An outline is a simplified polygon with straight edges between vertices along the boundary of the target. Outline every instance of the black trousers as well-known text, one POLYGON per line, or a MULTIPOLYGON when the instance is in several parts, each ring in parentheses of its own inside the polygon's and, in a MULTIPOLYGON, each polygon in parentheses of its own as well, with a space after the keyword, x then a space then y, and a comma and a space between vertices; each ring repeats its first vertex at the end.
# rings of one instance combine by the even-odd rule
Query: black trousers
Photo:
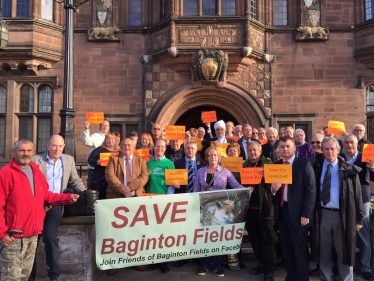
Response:
MULTIPOLYGON (((61 268, 59 264, 59 240, 57 237, 57 231, 62 219, 62 206, 55 206, 46 213, 46 216, 44 222, 43 237, 43 241, 45 245, 46 263, 49 268, 48 273, 48 277, 51 279, 55 279, 59 277, 61 273, 61 268)), ((36 263, 34 258, 33 268, 28 281, 34 281, 36 278, 36 263)))
POLYGON ((282 249, 284 256, 284 261, 287 274, 286 281, 296 281, 309 280, 309 252, 307 244, 308 234, 308 227, 301 227, 301 216, 300 219, 300 226, 296 227, 292 225, 289 214, 288 204, 284 204, 280 209, 279 224, 280 237, 282 249))
POLYGON ((245 227, 246 227, 251 243, 254 253, 259 263, 263 264, 263 272, 271 272, 275 270, 276 258, 275 250, 275 246, 278 240, 276 234, 274 230, 274 220, 260 220, 259 218, 260 210, 249 209, 248 211, 246 223, 245 227))

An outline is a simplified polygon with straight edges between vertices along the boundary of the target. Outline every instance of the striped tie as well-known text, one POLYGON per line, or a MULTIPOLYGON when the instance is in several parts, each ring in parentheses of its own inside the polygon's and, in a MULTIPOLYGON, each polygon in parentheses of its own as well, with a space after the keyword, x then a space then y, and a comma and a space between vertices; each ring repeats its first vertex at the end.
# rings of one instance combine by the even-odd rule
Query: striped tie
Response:
POLYGON ((322 189, 321 196, 321 200, 326 207, 326 204, 330 202, 330 198, 331 180, 331 170, 330 170, 332 166, 333 165, 329 164, 328 163, 327 170, 324 177, 322 189))
POLYGON ((188 180, 187 193, 189 193, 193 191, 193 183, 194 175, 193 162, 192 160, 188 160, 188 180))

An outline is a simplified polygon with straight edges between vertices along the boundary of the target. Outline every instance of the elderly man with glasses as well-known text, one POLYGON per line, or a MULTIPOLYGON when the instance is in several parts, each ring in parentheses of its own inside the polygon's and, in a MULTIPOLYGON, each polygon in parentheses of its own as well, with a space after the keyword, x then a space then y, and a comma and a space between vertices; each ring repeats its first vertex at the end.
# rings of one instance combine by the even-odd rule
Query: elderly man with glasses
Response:
POLYGON ((370 144, 372 143, 368 140, 366 140, 364 139, 365 133, 365 126, 361 124, 357 124, 355 125, 354 125, 352 133, 357 137, 358 143, 358 151, 362 152, 363 150, 364 144, 370 144))

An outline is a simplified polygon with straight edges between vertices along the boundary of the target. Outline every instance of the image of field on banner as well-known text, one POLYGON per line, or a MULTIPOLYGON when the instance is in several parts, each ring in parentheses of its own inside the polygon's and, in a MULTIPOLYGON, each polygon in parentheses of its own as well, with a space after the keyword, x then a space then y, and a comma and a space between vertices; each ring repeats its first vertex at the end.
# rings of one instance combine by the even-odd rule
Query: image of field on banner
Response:
POLYGON ((222 191, 200 193, 200 223, 202 226, 211 225, 220 225, 241 223, 245 222, 250 198, 250 193, 248 190, 244 190, 237 192, 228 192, 228 190, 222 191))

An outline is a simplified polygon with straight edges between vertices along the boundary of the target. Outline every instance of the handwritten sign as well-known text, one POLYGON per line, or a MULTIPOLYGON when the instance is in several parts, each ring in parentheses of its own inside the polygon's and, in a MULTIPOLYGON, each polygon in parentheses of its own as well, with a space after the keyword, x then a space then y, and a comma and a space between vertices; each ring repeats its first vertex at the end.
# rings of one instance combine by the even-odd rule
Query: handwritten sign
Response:
POLYGON ((236 136, 226 136, 226 138, 234 140, 236 142, 238 142, 238 137, 236 136))
POLYGON ((344 122, 337 121, 331 120, 328 123, 328 134, 336 134, 340 135, 345 134, 345 127, 344 122))
POLYGON ((265 164, 264 166, 264 170, 265 182, 268 183, 278 182, 278 181, 284 184, 292 184, 292 165, 278 164, 265 164))
POLYGON ((136 155, 140 157, 141 157, 147 161, 149 161, 151 157, 150 156, 149 149, 145 148, 143 149, 138 149, 134 151, 134 155, 136 155))
POLYGON ((86 115, 86 121, 87 121, 91 124, 100 124, 104 122, 104 112, 87 112, 86 115))
POLYGON ((259 141, 261 145, 263 145, 267 143, 268 143, 268 139, 266 138, 265 139, 261 139, 257 140, 259 141))
POLYGON ((184 140, 185 138, 185 126, 166 126, 165 129, 165 139, 168 140, 184 140))
POLYGON ((362 162, 367 162, 374 161, 374 144, 364 144, 364 146, 362 154, 362 162))
POLYGON ((220 152, 221 157, 227 157, 227 152, 226 154, 227 146, 230 144, 226 143, 222 143, 218 144, 218 146, 214 143, 216 142, 211 142, 211 146, 217 147, 220 152))
MULTIPOLYGON (((194 141, 195 143, 196 141, 197 147, 197 151, 201 151, 202 149, 202 142, 200 138, 194 138, 190 139, 194 141)), ((186 144, 187 140, 184 140, 184 145, 186 144)))
POLYGON ((235 172, 239 173, 242 168, 243 164, 243 158, 241 157, 225 157, 221 159, 221 165, 226 168, 231 172, 235 172))
POLYGON ((241 184, 260 184, 263 177, 263 168, 241 168, 240 171, 241 184))
POLYGON ((103 153, 100 153, 100 161, 101 159, 100 165, 103 166, 107 166, 108 162, 109 162, 109 158, 112 156, 118 155, 120 153, 118 152, 107 152, 103 153))
POLYGON ((186 169, 166 169, 165 172, 165 177, 166 185, 172 185, 176 184, 183 185, 187 185, 188 183, 188 170, 186 169))
POLYGON ((211 122, 215 122, 217 121, 216 112, 217 111, 205 111, 207 112, 202 112, 202 122, 205 123, 211 122))

